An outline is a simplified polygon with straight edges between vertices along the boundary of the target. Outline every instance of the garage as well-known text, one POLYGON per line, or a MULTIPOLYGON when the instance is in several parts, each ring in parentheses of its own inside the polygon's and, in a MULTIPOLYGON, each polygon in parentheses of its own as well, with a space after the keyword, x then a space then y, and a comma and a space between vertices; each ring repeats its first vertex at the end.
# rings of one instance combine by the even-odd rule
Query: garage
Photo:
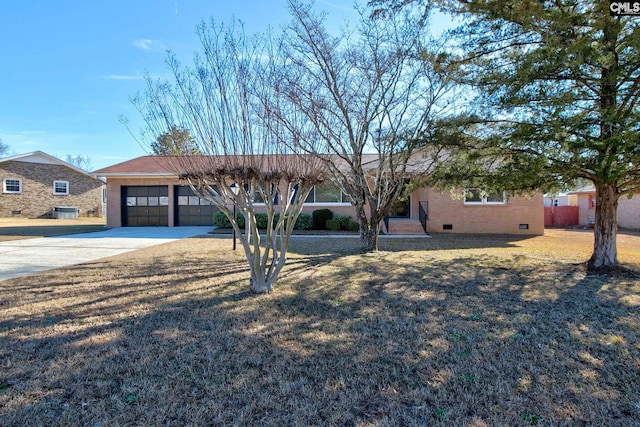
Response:
POLYGON ((169 207, 168 186, 122 186, 122 226, 168 226, 168 215, 169 207))
POLYGON ((174 186, 175 204, 175 226, 208 226, 213 225, 213 215, 218 209, 214 207, 211 203, 205 200, 201 199, 192 191, 190 187, 184 186, 174 186))

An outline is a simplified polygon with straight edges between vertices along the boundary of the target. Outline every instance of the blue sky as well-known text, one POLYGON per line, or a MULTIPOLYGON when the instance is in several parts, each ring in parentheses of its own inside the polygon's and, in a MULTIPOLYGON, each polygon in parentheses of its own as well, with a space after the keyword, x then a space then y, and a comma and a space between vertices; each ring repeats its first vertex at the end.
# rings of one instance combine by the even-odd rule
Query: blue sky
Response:
MULTIPOLYGON (((251 33, 265 29, 270 25, 276 28, 289 21, 286 0, 0 0, 0 125, 0 139, 10 147, 10 156, 40 150, 55 156, 78 155, 89 156, 93 170, 146 154, 117 117, 121 115, 130 119, 135 135, 143 124, 129 99, 144 88, 143 74, 147 72, 156 76, 167 75, 164 60, 167 50, 173 51, 187 64, 200 46, 194 31, 199 22, 213 18, 219 22, 228 22, 235 17, 245 22, 247 31, 251 33)), ((325 0, 317 2, 316 7, 329 13, 334 22, 341 22, 353 13, 351 1, 325 0)))

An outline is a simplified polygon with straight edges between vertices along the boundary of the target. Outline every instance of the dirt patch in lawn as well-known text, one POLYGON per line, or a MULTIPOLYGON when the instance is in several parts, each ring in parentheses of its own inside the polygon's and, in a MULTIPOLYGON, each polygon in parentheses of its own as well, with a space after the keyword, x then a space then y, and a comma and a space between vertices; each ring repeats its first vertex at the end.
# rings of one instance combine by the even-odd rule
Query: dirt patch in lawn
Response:
POLYGON ((48 237, 71 234, 75 234, 99 231, 105 230, 105 218, 80 218, 76 220, 62 219, 37 219, 15 218, 0 218, 0 241, 6 241, 28 239, 39 237, 48 237))
MULTIPOLYGON (((560 231, 539 237, 435 235, 432 239, 382 240, 380 253, 357 254, 357 239, 293 238, 290 258, 273 293, 257 297, 248 292, 246 262, 239 252, 232 253, 229 238, 192 238, 83 265, 2 282, 0 289, 0 425, 199 425, 482 426, 571 425, 636 426, 640 422, 640 279, 635 275, 588 275, 581 264, 592 244, 587 235, 560 231)), ((630 234, 620 243, 622 261, 629 267, 639 267, 640 237, 630 234)))

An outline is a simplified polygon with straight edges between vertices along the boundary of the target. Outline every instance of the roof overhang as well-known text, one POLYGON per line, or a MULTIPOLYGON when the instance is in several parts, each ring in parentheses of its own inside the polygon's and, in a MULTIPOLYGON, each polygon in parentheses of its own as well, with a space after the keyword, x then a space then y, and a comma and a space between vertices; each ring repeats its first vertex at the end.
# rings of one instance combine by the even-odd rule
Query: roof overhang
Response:
POLYGON ((180 178, 178 174, 162 173, 142 173, 138 172, 124 173, 114 172, 112 173, 101 173, 95 174, 96 177, 105 178, 138 178, 142 179, 165 178, 178 179, 180 178))
POLYGON ((0 159, 0 163, 3 163, 13 161, 17 162, 30 163, 54 165, 64 166, 76 172, 97 180, 101 180, 94 174, 92 174, 76 166, 41 151, 36 151, 28 153, 0 159))

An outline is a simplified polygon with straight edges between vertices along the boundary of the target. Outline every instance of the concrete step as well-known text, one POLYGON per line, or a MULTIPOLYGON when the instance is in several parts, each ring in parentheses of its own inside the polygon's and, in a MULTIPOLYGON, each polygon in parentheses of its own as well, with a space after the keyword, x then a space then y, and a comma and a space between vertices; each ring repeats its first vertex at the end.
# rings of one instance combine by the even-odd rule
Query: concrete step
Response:
POLYGON ((417 219, 391 219, 389 222, 389 235, 397 234, 418 235, 424 235, 425 233, 419 220, 417 219))

